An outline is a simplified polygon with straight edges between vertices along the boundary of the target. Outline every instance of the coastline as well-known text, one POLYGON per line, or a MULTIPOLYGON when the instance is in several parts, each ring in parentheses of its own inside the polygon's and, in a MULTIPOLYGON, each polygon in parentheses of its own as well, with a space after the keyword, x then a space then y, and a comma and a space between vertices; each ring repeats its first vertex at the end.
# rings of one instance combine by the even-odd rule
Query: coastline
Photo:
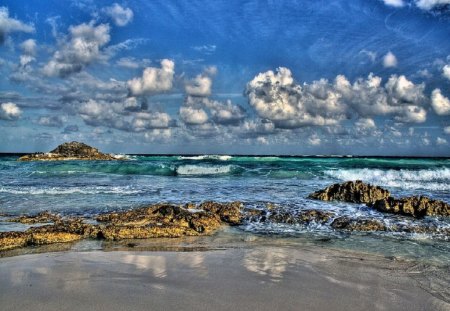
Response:
POLYGON ((339 250, 315 245, 291 245, 282 240, 247 236, 244 240, 232 241, 223 235, 198 239, 179 239, 152 241, 154 251, 137 248, 130 248, 130 244, 118 245, 104 250, 52 252, 0 258, 0 298, 3 310, 54 310, 58 309, 79 310, 171 310, 175 309, 192 310, 271 310, 278 308, 289 310, 331 310, 368 310, 448 310, 450 295, 444 279, 434 278, 438 275, 445 278, 445 273, 437 266, 421 265, 414 261, 400 260, 360 252, 339 250))

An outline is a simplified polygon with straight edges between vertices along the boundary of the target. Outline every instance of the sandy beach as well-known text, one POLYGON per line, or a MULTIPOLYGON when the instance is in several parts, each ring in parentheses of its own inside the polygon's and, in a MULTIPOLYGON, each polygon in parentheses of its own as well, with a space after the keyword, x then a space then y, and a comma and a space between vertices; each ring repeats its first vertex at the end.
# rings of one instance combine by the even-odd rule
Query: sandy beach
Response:
POLYGON ((445 275, 448 271, 422 266, 416 263, 360 253, 334 250, 315 246, 293 247, 286 245, 255 244, 245 247, 236 243, 235 247, 202 251, 186 248, 182 251, 140 251, 116 249, 109 251, 65 251, 0 258, 0 293, 1 309, 5 311, 14 310, 271 310, 277 309, 290 310, 450 310, 448 288, 445 275), (444 273, 444 279, 435 278, 429 273, 431 269, 435 276, 444 273))

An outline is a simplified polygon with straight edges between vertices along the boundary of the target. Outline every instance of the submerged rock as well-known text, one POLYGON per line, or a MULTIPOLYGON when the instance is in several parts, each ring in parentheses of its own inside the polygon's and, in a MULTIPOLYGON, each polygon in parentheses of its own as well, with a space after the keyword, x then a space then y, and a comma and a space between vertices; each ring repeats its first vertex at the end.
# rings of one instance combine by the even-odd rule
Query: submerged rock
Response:
POLYGON ((345 216, 336 218, 331 224, 331 227, 335 229, 339 229, 351 231, 386 231, 387 229, 385 224, 378 220, 374 219, 366 219, 352 218, 345 216))
POLYGON ((333 217, 335 213, 318 210, 304 210, 297 214, 293 214, 288 212, 278 211, 272 213, 268 218, 268 220, 278 223, 295 224, 308 224, 313 222, 323 224, 329 221, 333 217))
POLYGON ((334 200, 341 201, 356 203, 372 203, 378 200, 386 198, 390 196, 390 192, 380 187, 364 183, 358 180, 354 182, 352 181, 345 182, 341 184, 334 184, 322 190, 320 190, 309 195, 308 198, 326 201, 330 201, 334 200))
POLYGON ((98 149, 85 144, 78 142, 74 141, 72 142, 67 142, 60 145, 56 148, 48 153, 38 153, 30 154, 20 157, 17 161, 47 161, 70 160, 118 160, 113 155, 101 153, 98 149))
POLYGON ((450 216, 450 205, 442 201, 436 200, 431 199, 425 196, 413 196, 409 197, 397 199, 390 197, 380 200, 378 200, 372 204, 370 206, 382 212, 395 213, 403 214, 412 216, 418 218, 426 216, 450 216))

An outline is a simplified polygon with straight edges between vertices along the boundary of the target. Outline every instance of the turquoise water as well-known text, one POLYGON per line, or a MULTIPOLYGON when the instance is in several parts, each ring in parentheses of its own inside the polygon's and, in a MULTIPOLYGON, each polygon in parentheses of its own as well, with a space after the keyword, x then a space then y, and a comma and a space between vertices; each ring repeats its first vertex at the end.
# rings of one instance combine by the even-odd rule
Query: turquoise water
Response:
MULTIPOLYGON (((204 155, 200 156, 126 156, 127 161, 110 161, 16 162, 18 156, 0 156, 0 213, 11 215, 34 213, 47 210, 65 215, 77 215, 86 216, 116 210, 123 210, 157 202, 185 203, 209 200, 222 201, 240 200, 250 207, 265 209, 267 201, 276 204, 280 209, 292 213, 311 208, 334 211, 338 216, 345 215, 376 218, 387 223, 431 223, 441 227, 450 227, 450 219, 430 217, 420 220, 416 220, 406 217, 379 213, 362 205, 337 202, 321 202, 306 199, 307 195, 332 183, 350 180, 361 180, 388 188, 395 196, 424 195, 450 202, 450 159, 320 157, 264 157, 204 155)), ((375 248, 376 241, 380 241, 379 249, 383 249, 383 244, 407 247, 418 243, 438 254, 450 257, 447 237, 428 235, 381 233, 358 234, 337 232, 326 226, 312 224, 308 226, 279 224, 267 222, 253 222, 242 225, 238 230, 259 234, 308 238, 333 239, 335 245, 339 245, 356 241, 361 245, 370 245, 375 248), (399 241, 413 241, 407 244, 399 241), (391 243, 381 242, 388 239, 391 243)), ((15 225, 0 221, 0 231, 10 231, 15 225)))

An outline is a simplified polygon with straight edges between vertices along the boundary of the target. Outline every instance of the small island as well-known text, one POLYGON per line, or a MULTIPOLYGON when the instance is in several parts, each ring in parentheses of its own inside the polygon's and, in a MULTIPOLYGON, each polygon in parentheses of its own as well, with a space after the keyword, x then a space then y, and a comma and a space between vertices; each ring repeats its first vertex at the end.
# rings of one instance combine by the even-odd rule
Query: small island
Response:
POLYGON ((28 154, 23 156, 18 159, 18 161, 53 161, 76 160, 104 160, 102 161, 118 160, 118 158, 113 155, 100 152, 97 148, 92 147, 86 144, 79 142, 74 141, 72 142, 67 142, 60 145, 51 151, 46 153, 38 153, 28 154))

